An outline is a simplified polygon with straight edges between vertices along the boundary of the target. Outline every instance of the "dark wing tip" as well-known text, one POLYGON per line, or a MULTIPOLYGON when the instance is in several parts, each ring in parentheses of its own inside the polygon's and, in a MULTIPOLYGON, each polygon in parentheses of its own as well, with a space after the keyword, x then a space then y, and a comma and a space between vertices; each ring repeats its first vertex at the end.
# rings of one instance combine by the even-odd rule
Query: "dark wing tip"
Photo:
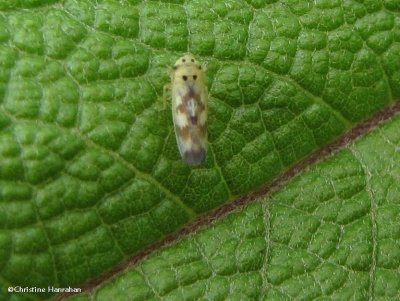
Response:
POLYGON ((204 160, 206 155, 206 153, 205 149, 201 148, 198 150, 186 151, 183 156, 183 159, 187 164, 192 166, 201 164, 204 160))

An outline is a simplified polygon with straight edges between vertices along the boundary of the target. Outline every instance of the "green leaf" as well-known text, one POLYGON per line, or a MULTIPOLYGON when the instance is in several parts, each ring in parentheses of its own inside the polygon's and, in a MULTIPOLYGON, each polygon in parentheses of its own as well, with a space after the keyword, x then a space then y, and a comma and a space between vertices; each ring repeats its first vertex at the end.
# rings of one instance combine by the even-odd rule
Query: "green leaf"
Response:
POLYGON ((268 197, 262 198, 221 219, 193 234, 157 252, 134 267, 127 270, 88 293, 73 297, 68 300, 209 300, 393 300, 400 298, 400 134, 400 114, 342 150, 309 168, 289 181, 286 185, 268 197))
POLYGON ((285 170, 355 125, 400 97, 400 6, 397 0, 357 2, 345 1, 295 1, 223 0, 171 1, 9 0, 0 3, 0 300, 46 298, 51 294, 7 294, 7 286, 65 287, 79 285, 101 274, 126 258, 173 232, 197 216, 272 181, 285 170), (208 129, 209 141, 207 160, 201 167, 191 168, 182 162, 175 141, 170 111, 162 108, 163 86, 169 82, 168 69, 178 57, 189 50, 207 66, 208 87, 210 92, 208 129))

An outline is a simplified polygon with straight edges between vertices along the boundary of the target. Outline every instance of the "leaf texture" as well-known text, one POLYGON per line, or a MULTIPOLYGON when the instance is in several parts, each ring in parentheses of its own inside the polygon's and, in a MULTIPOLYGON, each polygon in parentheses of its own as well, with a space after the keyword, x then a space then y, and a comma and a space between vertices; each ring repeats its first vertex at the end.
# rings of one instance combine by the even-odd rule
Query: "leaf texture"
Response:
POLYGON ((292 179, 284 186, 270 196, 257 200, 187 237, 163 249, 89 293, 72 297, 67 300, 109 300, 115 298, 122 300, 398 300, 400 296, 400 165, 400 114, 337 153, 312 166, 292 179))
POLYGON ((400 7, 397 0, 359 2, 353 1, 303 1, 215 0, 171 1, 9 0, 0 4, 0 300, 47 298, 49 294, 7 294, 7 286, 63 287, 82 284, 177 229, 198 215, 260 187, 315 150, 322 147, 342 133, 400 97, 400 7), (168 68, 179 56, 189 51, 206 64, 210 95, 208 128, 209 134, 208 156, 204 165, 194 169, 187 166, 180 159, 175 140, 170 111, 162 108, 163 86, 168 83, 168 68))

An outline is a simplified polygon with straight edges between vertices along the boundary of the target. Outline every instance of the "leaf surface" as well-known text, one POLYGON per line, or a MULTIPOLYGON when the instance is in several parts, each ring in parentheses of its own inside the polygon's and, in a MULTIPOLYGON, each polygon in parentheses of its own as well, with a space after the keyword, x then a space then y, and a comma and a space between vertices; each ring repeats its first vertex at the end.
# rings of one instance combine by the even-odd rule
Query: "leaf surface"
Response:
POLYGON ((7 286, 64 287, 81 284, 99 275, 124 259, 171 233, 197 216, 270 182, 292 165, 400 97, 400 8, 397 0, 359 2, 349 1, 261 1, 255 0, 139 1, 12 0, 0 2, 0 299, 47 298, 48 294, 7 294, 7 286), (206 163, 198 168, 189 168, 180 159, 175 140, 170 111, 162 108, 163 87, 168 81, 168 66, 189 50, 206 65, 209 91, 209 145, 206 163))
POLYGON ((106 282, 90 293, 72 297, 67 300, 109 300, 115 298, 122 300, 350 300, 397 300, 400 296, 400 133, 400 114, 337 153, 312 166, 292 179, 284 186, 270 196, 255 201, 185 238, 155 253, 134 267, 127 270, 117 277, 106 282))

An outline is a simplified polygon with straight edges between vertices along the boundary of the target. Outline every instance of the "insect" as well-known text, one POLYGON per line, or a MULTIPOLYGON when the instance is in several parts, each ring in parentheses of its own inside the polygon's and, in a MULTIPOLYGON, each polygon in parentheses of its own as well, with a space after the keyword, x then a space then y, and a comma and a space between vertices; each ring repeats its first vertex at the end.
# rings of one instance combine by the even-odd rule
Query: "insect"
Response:
POLYGON ((206 78, 201 66, 192 54, 187 54, 177 60, 174 65, 173 69, 170 73, 171 80, 172 104, 172 113, 177 143, 182 159, 189 165, 197 165, 203 162, 206 156, 207 140, 207 129, 206 125, 207 113, 207 94, 206 78))

